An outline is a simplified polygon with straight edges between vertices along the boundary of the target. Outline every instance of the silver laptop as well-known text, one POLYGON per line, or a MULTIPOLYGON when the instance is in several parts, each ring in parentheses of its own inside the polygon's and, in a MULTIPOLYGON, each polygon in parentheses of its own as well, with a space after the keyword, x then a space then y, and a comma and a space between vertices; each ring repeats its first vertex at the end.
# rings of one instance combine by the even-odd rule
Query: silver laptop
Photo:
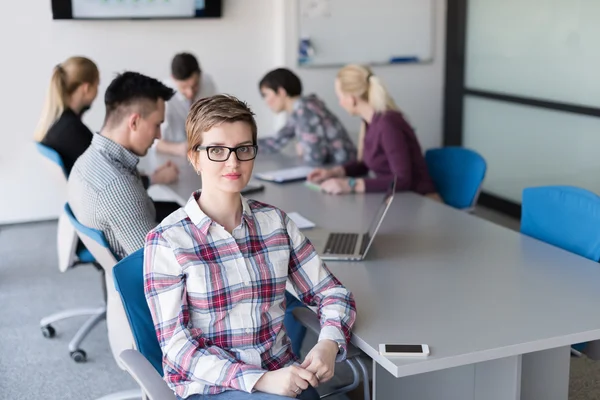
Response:
POLYGON ((358 261, 363 260, 372 244, 378 230, 391 204, 394 197, 396 186, 396 179, 394 178, 391 183, 379 209, 372 222, 367 232, 363 233, 339 232, 332 232, 320 229, 315 229, 305 232, 306 236, 311 242, 323 260, 358 261))

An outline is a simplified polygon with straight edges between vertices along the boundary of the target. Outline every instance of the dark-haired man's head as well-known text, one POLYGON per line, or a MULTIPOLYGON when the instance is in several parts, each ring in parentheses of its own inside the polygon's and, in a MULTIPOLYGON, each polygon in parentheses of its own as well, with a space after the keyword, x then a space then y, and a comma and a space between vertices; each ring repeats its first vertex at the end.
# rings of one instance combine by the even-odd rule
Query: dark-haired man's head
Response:
POLYGON ((200 90, 200 86, 201 70, 198 61, 195 56, 189 53, 178 53, 173 59, 171 65, 171 76, 179 92, 186 98, 191 101, 195 99, 200 90))
POLYGON ((291 101, 302 94, 302 84, 298 76, 291 71, 285 68, 278 68, 267 73, 259 82, 259 89, 263 98, 271 110, 278 113, 289 107, 291 101))
POLYGON ((103 134, 139 156, 144 156, 152 145, 155 139, 160 139, 161 127, 165 113, 165 103, 174 95, 174 91, 157 80, 136 72, 124 72, 116 77, 110 84, 106 90, 105 97, 106 114, 104 123, 103 134))

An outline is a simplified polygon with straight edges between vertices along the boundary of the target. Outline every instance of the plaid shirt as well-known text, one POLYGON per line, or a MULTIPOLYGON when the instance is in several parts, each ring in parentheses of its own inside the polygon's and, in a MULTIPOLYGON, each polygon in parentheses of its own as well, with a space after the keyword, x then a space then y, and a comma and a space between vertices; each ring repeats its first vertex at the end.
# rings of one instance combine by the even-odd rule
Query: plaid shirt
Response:
POLYGON ((201 193, 195 192, 185 206, 169 216, 147 236, 144 257, 145 292, 162 350, 165 379, 178 395, 185 398, 193 394, 216 394, 229 390, 252 391, 256 383, 265 372, 279 369, 296 362, 283 326, 286 284, 288 280, 305 304, 318 307, 322 327, 319 340, 330 339, 339 343, 341 351, 337 361, 343 360, 356 314, 353 297, 328 270, 316 253, 314 248, 284 212, 274 207, 252 200, 242 199, 243 210, 241 223, 231 234, 204 214, 196 202, 201 193))

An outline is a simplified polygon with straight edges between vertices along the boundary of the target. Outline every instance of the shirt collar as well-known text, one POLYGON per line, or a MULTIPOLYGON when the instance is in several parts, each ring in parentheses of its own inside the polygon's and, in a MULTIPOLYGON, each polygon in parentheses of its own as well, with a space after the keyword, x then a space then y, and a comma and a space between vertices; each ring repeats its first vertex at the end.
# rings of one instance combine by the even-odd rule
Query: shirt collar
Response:
MULTIPOLYGON (((192 223, 202 231, 206 235, 210 226, 214 221, 202 211, 198 204, 198 200, 201 194, 201 190, 196 190, 189 198, 184 208, 192 223)), ((242 215, 242 222, 250 223, 252 216, 252 212, 247 200, 241 194, 240 196, 243 210, 242 215)))
POLYGON ((121 164, 128 169, 133 170, 135 169, 139 161, 139 157, 119 144, 100 134, 95 134, 92 140, 92 146, 107 156, 114 161, 121 164))

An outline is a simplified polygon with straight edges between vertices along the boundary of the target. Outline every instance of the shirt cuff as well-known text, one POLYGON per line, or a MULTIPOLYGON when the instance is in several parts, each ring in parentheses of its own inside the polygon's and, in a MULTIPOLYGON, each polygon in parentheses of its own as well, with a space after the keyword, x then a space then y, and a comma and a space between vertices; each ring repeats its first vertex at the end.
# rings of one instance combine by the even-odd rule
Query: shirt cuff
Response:
POLYGON ((246 393, 251 393, 255 391, 254 388, 259 379, 268 371, 261 370, 263 371, 250 372, 246 372, 243 377, 244 384, 245 388, 246 393))
POLYGON ((342 331, 338 328, 334 326, 326 326, 321 329, 318 341, 327 340, 332 340, 338 343, 339 351, 336 357, 336 362, 341 362, 346 359, 347 349, 347 343, 344 335, 342 331))

